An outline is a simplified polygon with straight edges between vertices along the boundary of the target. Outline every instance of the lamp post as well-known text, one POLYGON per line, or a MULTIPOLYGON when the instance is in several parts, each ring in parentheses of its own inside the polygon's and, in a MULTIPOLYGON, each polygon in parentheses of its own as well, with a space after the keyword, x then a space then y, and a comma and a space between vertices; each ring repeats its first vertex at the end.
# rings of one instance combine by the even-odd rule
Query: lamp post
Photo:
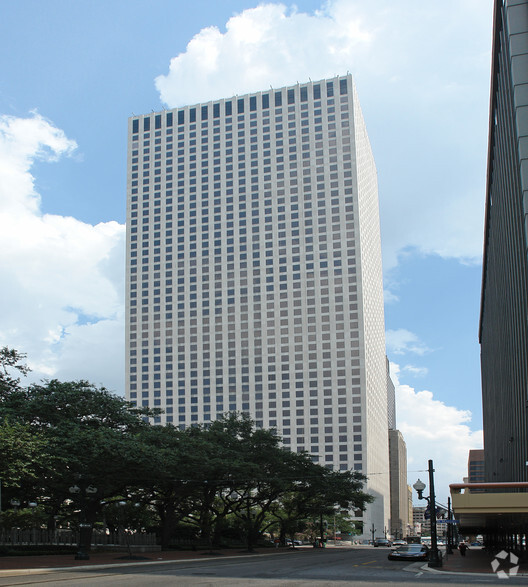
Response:
POLYGON ((72 496, 78 496, 80 503, 79 526, 79 534, 78 551, 75 556, 75 560, 89 560, 89 554, 91 539, 91 522, 87 521, 86 510, 86 500, 89 495, 97 494, 97 488, 92 485, 84 486, 82 488, 75 484, 69 488, 69 491, 72 496))
POLYGON ((38 505, 35 501, 30 501, 32 502, 28 502, 28 506, 31 510, 31 518, 32 532, 33 536, 32 538, 33 542, 37 542, 37 531, 36 514, 35 516, 36 509, 38 505))
POLYGON ((428 460, 429 485, 430 493, 429 497, 422 496, 426 486, 419 478, 413 486, 416 491, 417 491, 419 499, 424 499, 428 502, 431 518, 431 551, 428 566, 431 567, 440 567, 442 564, 438 549, 437 538, 436 515, 436 505, 434 487, 434 475, 433 460, 428 460))
POLYGON ((452 498, 448 497, 448 510, 447 537, 447 541, 446 554, 453 554, 452 547, 452 518, 451 499, 452 498))

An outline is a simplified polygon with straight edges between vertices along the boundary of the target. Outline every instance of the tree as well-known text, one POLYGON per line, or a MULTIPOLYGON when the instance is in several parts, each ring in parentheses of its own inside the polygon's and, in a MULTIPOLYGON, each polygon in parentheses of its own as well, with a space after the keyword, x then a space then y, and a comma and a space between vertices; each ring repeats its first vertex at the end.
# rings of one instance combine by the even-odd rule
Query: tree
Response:
POLYGON ((54 380, 40 385, 32 385, 28 389, 12 388, 0 404, 0 415, 3 420, 26 427, 31 435, 44 441, 48 459, 43 461, 38 479, 26 480, 25 491, 46 504, 50 517, 55 516, 66 499, 72 500, 84 522, 94 523, 105 499, 125 492, 127 485, 135 482, 135 472, 138 463, 145 462, 146 456, 141 443, 136 436, 139 431, 149 425, 142 419, 155 413, 148 410, 135 409, 122 398, 111 394, 104 388, 98 388, 86 382, 61 382, 54 380))
POLYGON ((373 497, 363 491, 363 485, 366 478, 360 473, 348 471, 342 472, 336 472, 314 463, 306 461, 304 471, 300 471, 294 487, 279 500, 275 503, 269 514, 279 523, 282 540, 286 536, 290 536, 293 544, 294 533, 302 531, 309 527, 318 527, 321 538, 324 534, 324 518, 334 516, 336 511, 365 510, 366 504, 372 501, 373 497))
POLYGON ((2 484, 2 506, 0 510, 5 510, 8 502, 13 498, 26 499, 33 497, 27 494, 27 488, 36 483, 50 462, 50 456, 47 450, 47 444, 43 435, 32 430, 28 424, 10 421, 3 418, 0 422, 0 453, 2 457, 0 461, 0 477, 2 484))
POLYGON ((160 534, 162 549, 168 548, 172 535, 179 523, 193 516, 192 512, 196 510, 203 479, 204 463, 204 445, 203 430, 198 427, 181 431, 170 425, 165 426, 150 426, 142 429, 137 438, 142 444, 142 449, 145 453, 146 464, 138 469, 134 485, 131 489, 132 499, 155 508, 160 520, 160 534))
POLYGON ((19 389, 20 379, 19 377, 13 377, 12 372, 17 371, 23 375, 27 375, 30 369, 25 363, 21 362, 25 360, 26 355, 15 350, 5 346, 0 349, 0 402, 13 390, 19 389))

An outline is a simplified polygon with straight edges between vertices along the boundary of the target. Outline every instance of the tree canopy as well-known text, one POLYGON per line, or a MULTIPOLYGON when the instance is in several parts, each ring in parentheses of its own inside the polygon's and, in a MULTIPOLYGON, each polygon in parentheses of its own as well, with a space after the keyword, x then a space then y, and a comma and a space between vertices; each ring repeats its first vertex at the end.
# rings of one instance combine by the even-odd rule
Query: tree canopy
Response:
POLYGON ((112 503, 124 501, 145 512, 134 517, 158 528, 162 545, 166 547, 182 525, 194 531, 194 535, 210 545, 220 540, 226 526, 237 527, 250 549, 264 530, 278 527, 283 535, 295 528, 306 526, 307 520, 329 515, 336 510, 362 510, 372 498, 363 491, 364 476, 354 472, 336 472, 315 463, 309 453, 294 453, 283 447, 275 430, 258 429, 247 415, 231 413, 212 423, 183 429, 150 424, 150 418, 160 412, 135 407, 124 399, 84 381, 64 382, 53 380, 24 387, 13 373, 26 374, 23 355, 5 348, 0 351, 0 451, 5 457, 0 462, 0 475, 3 483, 2 510, 7 510, 11 499, 37 501, 51 520, 67 515, 77 508, 91 525, 104 518, 105 507, 110 518, 112 503))

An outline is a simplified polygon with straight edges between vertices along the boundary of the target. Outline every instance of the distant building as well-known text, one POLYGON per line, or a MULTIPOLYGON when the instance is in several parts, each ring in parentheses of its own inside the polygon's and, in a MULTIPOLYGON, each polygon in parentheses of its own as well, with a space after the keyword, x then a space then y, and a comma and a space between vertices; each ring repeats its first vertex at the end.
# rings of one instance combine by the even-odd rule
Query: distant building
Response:
MULTIPOLYGON (((416 535, 431 537, 431 518, 428 506, 415 506, 413 509, 413 522, 415 529, 416 535)), ((439 538, 445 536, 447 524, 437 524, 437 535, 439 538)))
POLYGON ((390 477, 391 505, 390 534, 395 538, 401 538, 407 535, 409 520, 409 497, 407 479, 407 454, 406 445, 400 430, 389 430, 390 477))
POLYGON ((484 449, 473 449, 469 451, 468 464, 468 472, 467 483, 483 483, 486 481, 485 476, 484 449))
POLYGON ((408 493, 407 520, 408 518, 407 531, 407 535, 414 535, 413 518, 413 504, 412 500, 413 490, 409 484, 407 487, 408 493))
POLYGON ((426 506, 414 506, 413 509, 413 518, 414 534, 420 536, 430 536, 430 521, 425 517, 426 511, 426 506))
POLYGON ((395 388, 394 384, 390 376, 390 365, 389 360, 390 359, 386 358, 387 382, 387 398, 388 420, 388 429, 396 429, 396 409, 395 388))
POLYGON ((528 384, 528 0, 495 0, 492 75, 490 109, 486 207, 482 289, 479 337, 481 352, 485 477, 488 482, 527 482, 528 442, 527 394, 528 384))

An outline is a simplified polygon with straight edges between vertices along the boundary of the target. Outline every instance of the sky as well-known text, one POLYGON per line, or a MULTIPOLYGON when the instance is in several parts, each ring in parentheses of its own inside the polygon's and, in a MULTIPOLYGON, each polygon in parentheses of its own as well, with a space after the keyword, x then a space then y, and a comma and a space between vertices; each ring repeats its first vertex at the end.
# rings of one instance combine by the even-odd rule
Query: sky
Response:
POLYGON ((294 4, 245 0, 22 0, 0 0, 0 276, 0 344, 26 353, 32 379, 89 380, 119 394, 124 394, 124 281, 127 120, 129 116, 275 87, 351 73, 354 77, 378 170, 384 277, 387 351, 397 392, 397 424, 408 445, 408 482, 427 481, 427 460, 434 459, 438 500, 446 503, 449 483, 460 482, 467 473, 468 449, 482 447, 482 418, 478 335, 483 235, 491 50, 492 0, 371 0, 300 0, 294 4))

